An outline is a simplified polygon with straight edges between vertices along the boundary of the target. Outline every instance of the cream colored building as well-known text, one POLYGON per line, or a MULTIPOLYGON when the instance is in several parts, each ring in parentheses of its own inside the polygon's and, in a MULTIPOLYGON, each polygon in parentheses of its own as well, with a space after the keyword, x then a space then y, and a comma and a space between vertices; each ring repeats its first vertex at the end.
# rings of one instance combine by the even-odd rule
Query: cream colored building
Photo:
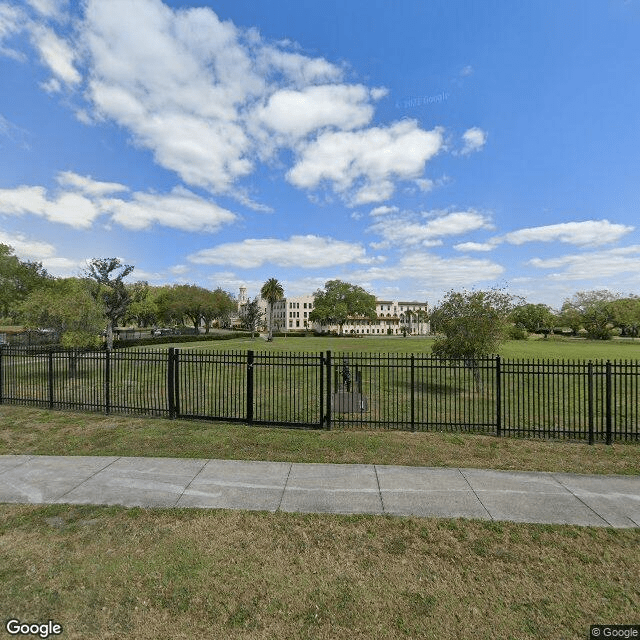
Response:
MULTIPOLYGON (((367 335, 425 335, 431 332, 428 317, 428 303, 416 301, 382 300, 376 299, 376 321, 365 318, 354 318, 347 321, 342 328, 342 334, 367 335)), ((275 303, 273 310, 273 331, 293 332, 311 330, 321 333, 339 332, 339 325, 323 325, 308 318, 314 306, 314 294, 302 296, 287 297, 275 303)), ((246 287, 241 287, 238 302, 239 317, 242 316, 244 307, 248 302, 246 287)), ((266 329, 268 318, 268 304, 261 298, 258 303, 264 314, 263 328, 266 329)))

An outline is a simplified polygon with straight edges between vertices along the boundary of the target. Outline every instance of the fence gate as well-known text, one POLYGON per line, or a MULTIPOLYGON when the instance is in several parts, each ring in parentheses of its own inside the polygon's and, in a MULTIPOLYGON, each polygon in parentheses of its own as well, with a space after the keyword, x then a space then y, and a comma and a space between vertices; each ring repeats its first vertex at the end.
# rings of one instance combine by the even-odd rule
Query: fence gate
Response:
POLYGON ((170 388, 170 416, 178 417, 247 422, 249 424, 269 424, 320 428, 324 426, 323 388, 323 374, 324 359, 321 354, 273 353, 257 353, 253 351, 208 352, 172 349, 170 353, 171 364, 168 384, 170 388))

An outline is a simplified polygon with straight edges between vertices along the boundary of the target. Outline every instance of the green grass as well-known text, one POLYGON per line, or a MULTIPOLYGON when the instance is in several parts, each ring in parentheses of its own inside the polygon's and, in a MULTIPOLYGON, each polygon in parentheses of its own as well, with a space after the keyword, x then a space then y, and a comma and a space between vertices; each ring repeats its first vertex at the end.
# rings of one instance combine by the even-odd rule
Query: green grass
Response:
MULTIPOLYGON (((270 343, 258 337, 253 340, 249 337, 225 341, 216 340, 193 343, 169 343, 151 347, 133 347, 133 349, 167 349, 171 347, 193 350, 214 350, 221 351, 232 350, 264 352, 297 352, 316 353, 330 350, 336 352, 407 354, 430 353, 434 337, 372 337, 350 338, 313 337, 277 337, 270 343)), ((640 360, 640 340, 618 339, 603 341, 577 338, 552 337, 545 339, 534 336, 526 340, 505 342, 499 349, 499 353, 503 358, 522 359, 549 359, 616 360, 640 360)))
POLYGON ((237 459, 300 462, 384 464, 438 467, 463 467, 518 470, 613 474, 640 474, 640 444, 589 445, 582 443, 526 440, 460 433, 344 430, 324 431, 258 427, 214 422, 159 419, 46 410, 0 404, 0 454, 146 456, 237 459))
POLYGON ((463 638, 531 640, 587 637, 589 625, 598 622, 636 623, 640 602, 638 575, 640 531, 459 520, 187 510, 134 509, 64 505, 36 506, 0 506, 0 609, 5 616, 31 622, 53 620, 64 627, 64 638, 190 639, 195 638, 265 639, 270 638, 333 639, 418 638, 445 640, 463 638))
MULTIPOLYGON (((410 428, 412 414, 416 429, 433 428, 494 432, 496 421, 496 390, 494 364, 483 370, 479 385, 470 369, 457 362, 423 366, 418 358, 412 385, 407 353, 429 354, 432 338, 310 338, 286 337, 271 343, 248 338, 180 346, 180 411, 181 415, 244 420, 246 416, 247 382, 246 350, 256 350, 253 403, 255 421, 319 425, 321 420, 319 360, 309 354, 329 350, 333 351, 333 389, 339 388, 342 357, 348 358, 353 382, 359 372, 368 409, 363 413, 333 414, 334 427, 410 428), (307 354, 308 362, 302 363, 302 354, 307 354)), ((561 370, 545 371, 504 368, 501 406, 504 429, 528 437, 588 437, 588 392, 585 367, 568 365, 561 370)), ((124 409, 157 415, 168 412, 166 348, 117 350, 111 358, 110 402, 114 412, 124 409)), ((552 339, 508 342, 503 349, 504 360, 517 349, 529 350, 528 361, 547 360, 552 355, 563 360, 594 359, 593 399, 595 439, 604 440, 604 369, 598 364, 605 357, 634 362, 640 343, 552 339), (580 349, 582 358, 574 357, 580 349)), ((94 356, 73 360, 61 355, 54 355, 53 405, 64 408, 103 406, 106 400, 104 353, 99 363, 94 356)), ((5 397, 7 402, 29 401, 47 406, 50 393, 47 356, 30 356, 10 362, 5 370, 5 397)), ((635 436, 640 419, 640 381, 635 368, 614 373, 612 400, 614 440, 635 436)))

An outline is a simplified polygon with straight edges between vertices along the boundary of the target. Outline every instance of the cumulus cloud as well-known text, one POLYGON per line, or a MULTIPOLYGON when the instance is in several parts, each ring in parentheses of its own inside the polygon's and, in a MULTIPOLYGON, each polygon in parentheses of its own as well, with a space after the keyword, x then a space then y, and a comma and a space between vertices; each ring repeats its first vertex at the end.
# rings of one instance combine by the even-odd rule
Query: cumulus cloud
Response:
POLYGON ((372 127, 361 131, 324 133, 304 148, 296 164, 286 175, 289 182, 301 188, 314 188, 324 181, 330 183, 335 191, 355 205, 379 202, 393 195, 395 179, 407 180, 418 178, 424 171, 426 163, 439 152, 443 145, 443 135, 440 127, 428 132, 420 129, 415 120, 403 120, 384 127, 372 127))
POLYGON ((454 249, 464 252, 476 251, 481 252, 485 252, 493 250, 497 245, 497 243, 489 242, 482 243, 476 242, 465 242, 454 245, 454 249))
POLYGON ((70 171, 60 172, 57 177, 57 181, 61 186, 73 188, 90 196, 103 196, 112 193, 128 191, 128 187, 118 183, 103 182, 94 180, 88 176, 82 176, 70 171))
POLYGON ((202 250, 188 257, 189 261, 200 264, 209 264, 230 265, 243 268, 253 268, 268 263, 284 267, 319 268, 356 262, 361 263, 371 262, 362 245, 313 235, 293 236, 286 240, 272 238, 260 239, 247 239, 241 242, 227 243, 208 249, 202 250))
POLYGON ((561 223, 552 225, 521 229, 504 235, 503 240, 512 244, 518 245, 528 242, 546 242, 557 241, 582 246, 595 246, 614 242, 633 230, 632 226, 611 223, 607 220, 593 220, 589 221, 561 223))
POLYGON ((489 217, 474 210, 453 212, 433 217, 433 213, 424 214, 420 216, 410 213, 387 215, 369 227, 369 231, 381 236, 384 241, 373 246, 380 247, 395 245, 408 246, 414 246, 420 244, 424 246, 436 246, 442 244, 442 238, 448 236, 459 235, 479 229, 493 227, 489 217))
POLYGON ((588 221, 560 223, 552 225, 526 228, 507 233, 501 236, 494 236, 484 243, 474 242, 458 243, 454 248, 460 251, 490 251, 504 242, 515 245, 519 245, 530 242, 559 242, 587 247, 612 243, 618 241, 625 235, 633 231, 634 227, 627 225, 612 223, 607 220, 592 220, 588 221))
POLYGON ((487 133, 478 127, 474 127, 467 130, 463 135, 464 146, 460 153, 463 155, 467 155, 473 152, 478 151, 485 145, 487 138, 487 133))
POLYGON ((12 189, 0 189, 0 213, 18 216, 28 214, 41 216, 52 222, 65 224, 78 229, 89 229, 97 217, 103 215, 110 215, 112 221, 128 229, 139 230, 150 228, 154 224, 190 231, 203 231, 214 232, 238 219, 235 214, 181 187, 177 187, 167 194, 133 192, 128 199, 105 197, 115 193, 129 191, 127 187, 118 183, 96 181, 89 177, 81 176, 72 172, 61 172, 56 179, 62 188, 51 195, 42 186, 22 186, 12 189))
POLYGON ((56 251, 54 246, 49 243, 30 239, 23 234, 10 234, 0 229, 0 244, 12 246, 16 253, 21 259, 40 260, 54 256, 56 251))
POLYGON ((411 282, 411 287, 415 291, 421 288, 447 288, 473 285, 482 282, 494 281, 504 273, 504 266, 488 260, 474 259, 464 257, 454 258, 443 257, 427 252, 413 252, 404 256, 395 264, 382 267, 375 266, 348 274, 349 278, 360 281, 374 282, 379 281, 397 281, 406 280, 411 282))
POLYGON ((186 189, 177 186, 168 194, 163 195, 143 193, 134 193, 132 199, 128 201, 117 199, 104 200, 101 204, 104 210, 112 214, 112 220, 124 227, 133 230, 149 229, 154 223, 187 231, 202 231, 213 232, 217 231, 223 226, 233 222, 238 218, 235 214, 199 197, 186 189))
POLYGON ((248 199, 239 183, 256 170, 257 163, 292 157, 295 163, 288 175, 291 183, 302 189, 314 189, 324 180, 351 205, 380 202, 392 196, 397 180, 411 180, 425 191, 433 184, 422 175, 426 163, 442 146, 441 130, 424 131, 414 122, 395 123, 388 126, 371 127, 376 102, 388 94, 387 88, 345 82, 345 67, 320 57, 307 55, 287 42, 272 42, 262 37, 256 29, 239 28, 230 21, 223 21, 209 8, 171 8, 159 0, 87 0, 82 3, 82 17, 74 25, 73 36, 62 36, 54 20, 63 18, 67 0, 29 0, 24 11, 0 2, 0 41, 25 28, 42 62, 51 72, 51 77, 40 85, 50 94, 69 88, 87 102, 74 108, 79 119, 87 124, 103 120, 117 123, 128 131, 134 144, 149 150, 158 164, 176 173, 186 184, 233 196, 252 207, 262 206, 248 199), (336 165, 348 168, 347 175, 339 179, 330 167, 336 165), (347 146, 340 144, 340 136, 347 136, 347 146))
POLYGON ((640 244, 619 248, 602 251, 568 255, 549 259, 534 258, 527 263, 538 269, 556 270, 545 277, 563 280, 591 280, 595 277, 599 278, 615 276, 626 273, 632 273, 636 274, 640 272, 640 244))
POLYGON ((373 217, 381 216, 392 213, 395 213, 399 211, 399 207, 395 206, 382 205, 375 208, 371 210, 369 215, 373 217))
POLYGON ((307 87, 302 90, 283 89, 272 94, 264 107, 257 110, 256 117, 265 125, 274 132, 290 136, 295 140, 303 138, 313 131, 327 127, 335 127, 342 130, 350 130, 367 125, 373 116, 373 107, 371 103, 371 92, 363 85, 323 85, 307 87))

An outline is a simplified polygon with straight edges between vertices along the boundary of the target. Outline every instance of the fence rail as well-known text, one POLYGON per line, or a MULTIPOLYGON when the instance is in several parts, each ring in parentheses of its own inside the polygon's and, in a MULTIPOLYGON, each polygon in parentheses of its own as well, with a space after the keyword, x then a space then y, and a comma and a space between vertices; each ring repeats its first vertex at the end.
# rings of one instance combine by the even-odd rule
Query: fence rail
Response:
POLYGON ((640 441, 640 361, 596 361, 504 360, 498 357, 469 361, 443 360, 421 354, 285 353, 262 353, 251 351, 207 351, 183 349, 87 352, 0 347, 0 403, 7 404, 178 417, 317 428, 375 428, 382 429, 471 431, 497 435, 582 440, 590 442, 640 441))

